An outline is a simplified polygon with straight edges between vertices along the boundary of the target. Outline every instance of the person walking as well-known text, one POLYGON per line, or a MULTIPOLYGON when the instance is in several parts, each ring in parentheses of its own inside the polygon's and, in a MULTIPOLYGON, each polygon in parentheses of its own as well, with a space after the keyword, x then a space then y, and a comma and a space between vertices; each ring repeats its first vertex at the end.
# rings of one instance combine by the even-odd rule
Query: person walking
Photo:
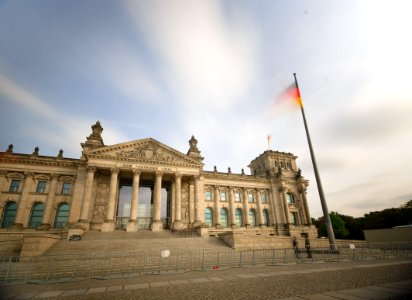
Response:
POLYGON ((299 254, 298 243, 296 236, 294 236, 292 242, 294 250, 295 255, 298 259, 299 258, 299 254))
POLYGON ((311 248, 310 243, 310 241, 307 235, 305 238, 305 246, 307 254, 307 255, 308 258, 312 258, 311 248))

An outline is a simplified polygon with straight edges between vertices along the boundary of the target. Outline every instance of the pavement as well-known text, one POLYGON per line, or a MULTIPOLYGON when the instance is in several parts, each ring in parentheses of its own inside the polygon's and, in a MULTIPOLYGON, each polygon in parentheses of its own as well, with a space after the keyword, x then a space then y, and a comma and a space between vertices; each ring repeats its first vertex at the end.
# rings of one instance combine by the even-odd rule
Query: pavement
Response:
POLYGON ((159 275, 143 275, 135 277, 114 278, 102 280, 96 279, 60 283, 4 285, 0 285, 0 299, 97 299, 101 300, 132 299, 232 299, 240 300, 245 299, 342 299, 354 300, 359 299, 412 299, 412 258, 399 258, 336 262, 306 263, 284 265, 222 269, 217 268, 206 271, 195 271, 184 273, 167 273, 159 275))

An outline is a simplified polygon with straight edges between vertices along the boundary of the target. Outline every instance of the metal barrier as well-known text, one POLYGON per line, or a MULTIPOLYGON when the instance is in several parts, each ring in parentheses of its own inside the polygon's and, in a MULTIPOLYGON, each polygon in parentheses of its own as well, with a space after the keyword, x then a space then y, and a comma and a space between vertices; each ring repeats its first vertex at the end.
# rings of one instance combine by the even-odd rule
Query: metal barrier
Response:
POLYGON ((61 282, 94 278, 110 278, 131 277, 146 274, 166 274, 199 270, 203 271, 230 268, 250 266, 265 266, 303 263, 321 261, 359 260, 375 258, 386 258, 396 256, 411 256, 411 248, 395 249, 387 247, 371 248, 343 248, 333 251, 328 248, 301 248, 296 253, 294 248, 275 249, 267 248, 243 249, 206 249, 172 250, 169 255, 164 251, 103 252, 86 255, 75 254, 69 255, 30 257, 21 257, 13 256, 0 258, 0 283, 31 283, 61 282))

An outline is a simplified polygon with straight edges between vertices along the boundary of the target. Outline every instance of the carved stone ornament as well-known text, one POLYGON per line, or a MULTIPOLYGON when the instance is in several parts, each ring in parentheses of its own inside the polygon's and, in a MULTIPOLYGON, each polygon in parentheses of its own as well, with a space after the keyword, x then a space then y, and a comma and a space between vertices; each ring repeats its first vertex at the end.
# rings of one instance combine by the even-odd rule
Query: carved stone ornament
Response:
POLYGON ((148 144, 141 148, 129 150, 124 150, 120 151, 115 154, 118 157, 132 158, 136 159, 151 160, 159 161, 172 162, 176 160, 174 156, 170 154, 165 152, 164 150, 157 146, 156 145, 148 144))

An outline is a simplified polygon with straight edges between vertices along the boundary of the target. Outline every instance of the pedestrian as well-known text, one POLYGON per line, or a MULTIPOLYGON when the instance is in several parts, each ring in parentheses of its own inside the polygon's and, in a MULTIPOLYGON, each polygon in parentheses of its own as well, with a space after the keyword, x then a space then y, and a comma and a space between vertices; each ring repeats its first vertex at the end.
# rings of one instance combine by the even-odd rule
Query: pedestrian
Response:
POLYGON ((293 243, 294 252, 296 257, 299 258, 299 254, 298 256, 299 251, 298 246, 298 242, 296 238, 296 236, 294 236, 293 239, 292 243, 293 243))
POLYGON ((307 252, 307 256, 308 258, 312 258, 311 250, 310 241, 307 235, 305 238, 305 247, 307 252))

